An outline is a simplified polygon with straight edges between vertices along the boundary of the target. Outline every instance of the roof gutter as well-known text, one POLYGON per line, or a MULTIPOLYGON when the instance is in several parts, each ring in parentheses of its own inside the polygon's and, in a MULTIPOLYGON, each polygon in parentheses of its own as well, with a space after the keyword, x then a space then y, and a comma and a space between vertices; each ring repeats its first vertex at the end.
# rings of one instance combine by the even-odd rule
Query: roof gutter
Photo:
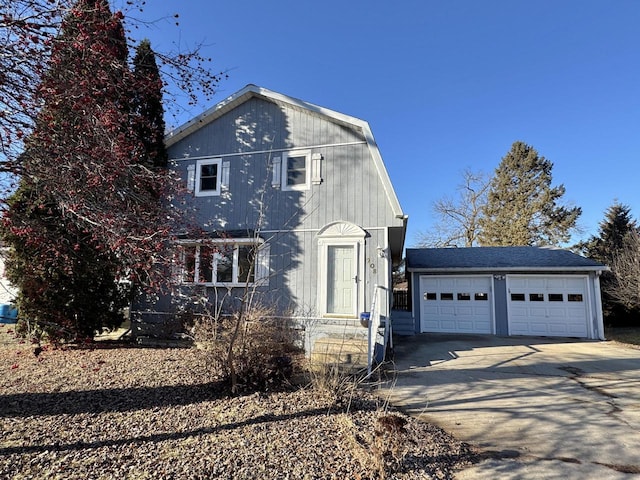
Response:
POLYGON ((477 268, 469 267, 431 268, 411 267, 407 267, 406 271, 420 273, 484 273, 507 272, 536 272, 540 273, 545 272, 597 272, 608 271, 611 269, 605 266, 599 267, 600 266, 564 267, 481 267, 477 268))

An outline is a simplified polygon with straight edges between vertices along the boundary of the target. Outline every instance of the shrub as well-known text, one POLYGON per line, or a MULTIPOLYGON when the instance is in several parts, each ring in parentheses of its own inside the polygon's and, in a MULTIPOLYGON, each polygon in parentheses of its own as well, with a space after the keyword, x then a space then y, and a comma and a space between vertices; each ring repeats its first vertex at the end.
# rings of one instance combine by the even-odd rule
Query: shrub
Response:
POLYGON ((202 315, 194 322, 194 334, 197 344, 206 351, 208 364, 213 374, 229 385, 233 393, 252 391, 264 391, 278 389, 289 384, 298 364, 297 359, 302 355, 298 339, 298 333, 289 320, 273 316, 273 312, 266 308, 252 308, 244 311, 239 311, 226 315, 202 315))
POLYGON ((401 472, 407 454, 410 441, 406 428, 407 420, 403 416, 381 412, 376 420, 372 432, 362 428, 362 425, 355 422, 353 417, 346 415, 341 415, 342 425, 342 439, 355 457, 370 473, 372 478, 382 480, 392 477, 396 473, 401 472))

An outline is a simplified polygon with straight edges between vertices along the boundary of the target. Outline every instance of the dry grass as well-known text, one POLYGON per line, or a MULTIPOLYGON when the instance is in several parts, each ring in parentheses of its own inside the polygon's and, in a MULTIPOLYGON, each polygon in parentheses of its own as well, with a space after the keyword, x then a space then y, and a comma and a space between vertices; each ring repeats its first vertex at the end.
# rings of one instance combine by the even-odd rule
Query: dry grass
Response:
POLYGON ((391 414, 380 410, 376 399, 361 392, 348 401, 348 410, 336 402, 333 396, 308 388, 231 397, 220 387, 206 367, 206 356, 197 349, 146 348, 104 344, 91 348, 46 349, 36 356, 31 345, 17 342, 9 332, 11 326, 0 327, 0 478, 85 479, 223 478, 228 479, 451 479, 456 469, 469 464, 475 458, 471 449, 438 428, 397 413, 392 414, 406 422, 399 436, 386 438, 383 418, 391 414))
POLYGON ((605 329, 605 339, 615 341, 624 344, 640 346, 640 327, 629 327, 627 328, 609 328, 605 329))

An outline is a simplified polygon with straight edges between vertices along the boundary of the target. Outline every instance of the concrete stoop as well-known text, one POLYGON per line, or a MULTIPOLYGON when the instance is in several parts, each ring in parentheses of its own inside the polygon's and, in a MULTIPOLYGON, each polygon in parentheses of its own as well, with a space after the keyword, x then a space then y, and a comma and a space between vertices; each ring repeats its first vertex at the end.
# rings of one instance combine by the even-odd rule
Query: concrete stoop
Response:
POLYGON ((311 365, 331 365, 350 370, 358 370, 363 368, 367 368, 368 362, 368 354, 367 356, 368 342, 367 337, 359 335, 355 336, 335 335, 329 335, 317 339, 314 344, 310 357, 311 365))

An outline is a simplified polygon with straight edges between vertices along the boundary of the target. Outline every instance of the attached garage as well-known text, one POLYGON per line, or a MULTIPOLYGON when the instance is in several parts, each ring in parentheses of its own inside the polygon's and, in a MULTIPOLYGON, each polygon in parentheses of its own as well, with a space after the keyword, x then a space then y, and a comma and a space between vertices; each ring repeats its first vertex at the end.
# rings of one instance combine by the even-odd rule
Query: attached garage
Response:
POLYGON ((531 247, 477 247, 473 248, 407 249, 406 268, 411 287, 414 333, 472 333, 506 335, 552 336, 604 339, 599 276, 607 267, 563 249, 531 247))

